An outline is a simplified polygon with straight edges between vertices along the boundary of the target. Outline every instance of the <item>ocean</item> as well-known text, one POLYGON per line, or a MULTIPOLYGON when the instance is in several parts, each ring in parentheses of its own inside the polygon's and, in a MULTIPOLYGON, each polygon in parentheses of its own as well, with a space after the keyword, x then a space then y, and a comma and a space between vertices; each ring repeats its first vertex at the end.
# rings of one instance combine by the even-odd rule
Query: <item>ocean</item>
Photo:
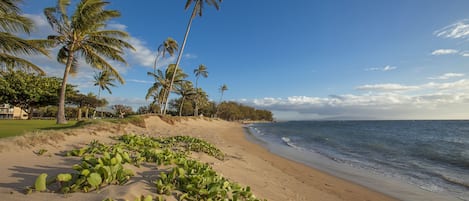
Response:
POLYGON ((353 181, 402 200, 458 200, 469 201, 469 121, 406 121, 298 121, 271 123, 253 124, 248 126, 250 136, 276 154, 295 160, 325 171, 331 174, 353 181))

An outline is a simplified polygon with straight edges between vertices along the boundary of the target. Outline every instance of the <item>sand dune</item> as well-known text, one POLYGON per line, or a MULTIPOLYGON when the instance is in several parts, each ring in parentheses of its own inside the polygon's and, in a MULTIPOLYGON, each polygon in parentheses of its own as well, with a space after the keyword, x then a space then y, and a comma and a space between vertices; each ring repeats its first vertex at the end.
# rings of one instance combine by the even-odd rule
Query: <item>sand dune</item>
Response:
MULTIPOLYGON (((73 172, 71 166, 79 162, 77 158, 63 156, 65 151, 84 146, 92 140, 97 140, 111 144, 112 140, 108 137, 132 133, 159 136, 186 135, 201 138, 214 144, 228 155, 224 161, 220 161, 204 154, 193 154, 192 157, 210 164, 217 172, 233 181, 250 186, 257 197, 270 200, 317 200, 321 201, 344 200, 359 201, 372 200, 381 201, 394 199, 360 186, 329 175, 303 165, 272 154, 260 146, 245 140, 242 124, 205 118, 199 119, 187 118, 183 120, 168 123, 156 116, 152 116, 145 119, 146 129, 129 124, 116 124, 106 123, 87 126, 83 128, 58 131, 49 131, 45 133, 35 133, 24 136, 0 140, 0 200, 24 201, 29 200, 46 200, 50 201, 59 200, 102 200, 106 198, 111 198, 119 200, 132 200, 141 195, 155 194, 155 187, 151 182, 157 178, 157 170, 152 167, 131 168, 137 173, 127 184, 122 186, 114 185, 103 188, 96 192, 64 194, 56 193, 33 193, 28 195, 24 194, 25 187, 32 185, 39 174, 44 173, 51 175, 66 172, 73 172), (34 153, 42 148, 48 150, 45 154, 40 156, 34 153)), ((174 197, 167 200, 176 200, 174 197)))

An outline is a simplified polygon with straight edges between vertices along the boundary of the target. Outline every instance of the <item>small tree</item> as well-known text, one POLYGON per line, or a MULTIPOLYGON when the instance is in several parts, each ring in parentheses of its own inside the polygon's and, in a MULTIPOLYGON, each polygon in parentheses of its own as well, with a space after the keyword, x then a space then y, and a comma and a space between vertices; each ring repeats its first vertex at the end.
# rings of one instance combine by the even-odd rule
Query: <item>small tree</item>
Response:
MULTIPOLYGON (((7 103, 21 108, 29 113, 29 118, 31 120, 34 108, 55 104, 58 99, 58 93, 61 83, 61 79, 53 77, 46 77, 30 73, 26 73, 22 71, 12 71, 0 72, 0 103, 7 103)), ((74 86, 68 84, 66 90, 68 94, 73 94, 74 86)))
POLYGON ((113 105, 112 108, 119 117, 120 118, 124 118, 124 117, 133 113, 132 107, 120 104, 116 105, 113 105))
MULTIPOLYGON (((208 78, 208 73, 207 68, 205 65, 201 64, 197 67, 199 68, 194 69, 194 73, 196 77, 196 83, 195 88, 198 93, 199 90, 198 85, 198 81, 200 77, 208 78)), ((194 116, 198 116, 198 112, 200 101, 199 94, 197 93, 194 99, 194 116)))

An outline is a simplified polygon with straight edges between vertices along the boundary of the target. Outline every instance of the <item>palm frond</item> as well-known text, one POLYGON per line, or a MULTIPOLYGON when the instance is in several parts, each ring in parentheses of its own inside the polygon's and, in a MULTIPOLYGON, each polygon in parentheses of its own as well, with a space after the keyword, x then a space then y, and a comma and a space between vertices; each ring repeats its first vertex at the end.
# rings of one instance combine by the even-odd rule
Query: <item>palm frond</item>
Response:
POLYGON ((8 14, 0 13, 0 31, 9 32, 21 32, 29 34, 34 24, 33 23, 29 18, 22 16, 14 14, 8 14))
POLYGON ((14 55, 20 54, 31 55, 35 54, 42 53, 47 55, 48 54, 47 50, 46 50, 40 46, 40 42, 37 40, 26 40, 18 37, 9 33, 4 32, 0 32, 0 49, 5 52, 9 52, 11 54, 16 54, 14 55))
POLYGON ((0 52, 0 66, 3 65, 9 67, 22 69, 26 70, 30 69, 36 72, 40 75, 45 75, 45 72, 38 66, 22 58, 6 54, 0 52))
POLYGON ((93 67, 97 69, 103 70, 104 69, 108 70, 111 74, 113 76, 115 76, 118 81, 122 84, 126 83, 125 82, 123 78, 114 67, 110 64, 103 58, 97 53, 93 51, 89 51, 89 49, 83 48, 81 52, 82 52, 82 55, 85 59, 86 63, 90 64, 93 67))

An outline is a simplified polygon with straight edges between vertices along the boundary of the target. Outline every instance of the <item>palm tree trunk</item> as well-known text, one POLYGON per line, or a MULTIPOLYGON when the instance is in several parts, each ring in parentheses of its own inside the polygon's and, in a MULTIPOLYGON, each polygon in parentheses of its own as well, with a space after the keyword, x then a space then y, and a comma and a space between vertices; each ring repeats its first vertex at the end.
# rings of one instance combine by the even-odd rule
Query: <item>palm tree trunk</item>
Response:
MULTIPOLYGON (((154 72, 153 72, 156 76, 156 69, 158 60, 161 54, 161 52, 157 50, 157 54, 154 62, 153 68, 154 72)), ((156 83, 157 79, 155 76, 155 81, 156 83)))
POLYGON ((62 82, 61 90, 60 91, 58 108, 56 124, 66 124, 67 122, 66 118, 65 117, 65 97, 67 80, 69 72, 71 68, 73 62, 74 56, 72 52, 68 52, 68 57, 66 65, 62 82))
POLYGON ((166 89, 162 89, 163 91, 161 103, 160 105, 162 106, 160 109, 160 113, 161 115, 162 113, 164 116, 165 112, 163 113, 164 107, 165 107, 166 95, 167 91, 166 93, 166 89))
POLYGON ((194 8, 187 26, 186 31, 182 45, 177 58, 176 64, 173 75, 171 80, 169 89, 167 93, 168 93, 165 104, 163 112, 163 115, 167 113, 166 112, 168 104, 169 95, 171 92, 173 84, 177 70, 178 67, 183 54, 184 50, 188 35, 190 31, 191 25, 193 20, 196 15, 196 11, 199 4, 197 2, 201 1, 199 0, 196 1, 194 8))
POLYGON ((79 106, 77 112, 77 121, 81 121, 82 119, 82 108, 83 107, 79 106))
POLYGON ((89 119, 89 108, 90 107, 86 106, 85 114, 85 118, 88 119, 89 119))
POLYGON ((182 116, 182 111, 185 99, 185 96, 182 97, 180 108, 179 111, 179 116, 182 116))
MULTIPOLYGON (((99 87, 98 90, 98 96, 97 98, 99 101, 101 92, 101 87, 99 87)), ((92 119, 95 119, 96 111, 97 113, 96 108, 98 107, 95 107, 92 117, 92 119)))

